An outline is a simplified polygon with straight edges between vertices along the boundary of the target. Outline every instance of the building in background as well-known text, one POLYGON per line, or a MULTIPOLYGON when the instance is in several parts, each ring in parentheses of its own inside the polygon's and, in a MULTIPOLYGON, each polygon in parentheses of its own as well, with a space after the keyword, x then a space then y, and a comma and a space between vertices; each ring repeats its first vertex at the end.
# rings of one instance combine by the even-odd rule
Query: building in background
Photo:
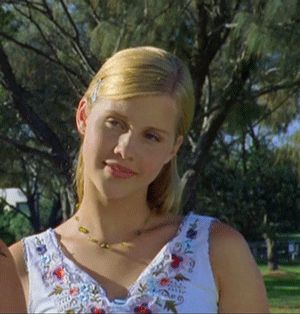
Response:
POLYGON ((23 192, 18 188, 8 188, 4 189, 0 189, 0 197, 4 202, 4 208, 2 208, 6 211, 10 211, 14 209, 12 208, 16 208, 16 210, 27 214, 29 213, 27 201, 27 198, 23 192))

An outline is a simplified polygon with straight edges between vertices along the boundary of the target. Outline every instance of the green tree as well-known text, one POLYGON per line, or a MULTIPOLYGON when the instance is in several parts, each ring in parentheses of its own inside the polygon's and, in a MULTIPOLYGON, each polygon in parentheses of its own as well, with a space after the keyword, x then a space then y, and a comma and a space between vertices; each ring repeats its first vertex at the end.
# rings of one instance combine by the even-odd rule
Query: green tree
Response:
POLYGON ((1 17, 0 42, 0 96, 4 98, 0 106, 6 106, 1 114, 0 141, 6 144, 8 159, 13 149, 30 156, 35 156, 37 163, 51 165, 53 178, 65 188, 59 192, 60 203, 64 205, 63 218, 72 214, 76 200, 73 187, 72 171, 78 140, 74 127, 74 111, 70 110, 82 95, 90 79, 107 57, 117 50, 131 46, 144 45, 155 45, 173 52, 187 62, 192 72, 196 93, 196 116, 187 142, 180 156, 183 183, 188 186, 184 194, 183 213, 198 206, 196 196, 200 185, 199 180, 207 166, 211 148, 219 136, 226 145, 226 136, 236 137, 246 157, 246 139, 249 135, 254 140, 262 133, 276 134, 285 131, 290 123, 299 113, 298 93, 299 87, 299 36, 298 32, 300 7, 298 1, 290 0, 288 5, 279 0, 267 0, 261 1, 241 0, 225 1, 221 0, 125 1, 110 0, 106 1, 67 0, 49 1, 24 0, 18 1, 2 0, 0 10, 1 17))
POLYGON ((300 213, 299 202, 299 180, 295 165, 289 160, 279 161, 274 151, 261 143, 259 150, 254 146, 249 144, 244 150, 237 146, 231 146, 231 155, 225 154, 219 145, 215 147, 212 154, 213 160, 207 166, 201 179, 200 187, 198 195, 198 203, 202 206, 202 211, 232 224, 244 234, 248 240, 266 240, 269 269, 278 269, 277 247, 277 234, 284 232, 290 232, 299 230, 300 213))

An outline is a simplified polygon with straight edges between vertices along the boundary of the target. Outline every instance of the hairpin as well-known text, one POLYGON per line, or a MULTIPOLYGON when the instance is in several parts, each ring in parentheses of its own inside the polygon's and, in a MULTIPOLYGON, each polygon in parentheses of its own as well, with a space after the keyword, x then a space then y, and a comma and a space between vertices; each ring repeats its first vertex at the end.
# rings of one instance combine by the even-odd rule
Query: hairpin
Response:
POLYGON ((102 80, 101 79, 97 80, 97 81, 91 97, 92 102, 95 102, 97 98, 97 96, 100 86, 102 82, 102 80))

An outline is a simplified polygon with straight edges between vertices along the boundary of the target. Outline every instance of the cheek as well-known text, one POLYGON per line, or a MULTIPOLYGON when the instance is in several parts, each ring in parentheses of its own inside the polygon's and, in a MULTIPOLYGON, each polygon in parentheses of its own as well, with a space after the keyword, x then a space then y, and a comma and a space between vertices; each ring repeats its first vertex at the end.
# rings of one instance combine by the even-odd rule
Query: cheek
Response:
POLYGON ((87 162, 91 164, 91 166, 97 167, 102 164, 103 158, 104 160, 107 156, 108 151, 112 142, 109 138, 105 137, 104 134, 103 134, 99 132, 95 132, 87 131, 86 136, 84 139, 83 146, 83 153, 85 157, 87 162))
POLYGON ((107 129, 103 124, 102 122, 99 126, 95 125, 93 129, 89 130, 88 135, 89 142, 93 145, 102 148, 102 146, 106 146, 105 147, 109 146, 113 147, 118 141, 118 139, 120 135, 120 131, 107 129))
POLYGON ((160 154, 155 155, 154 153, 150 153, 144 158, 143 165, 144 173, 149 177, 149 181, 151 182, 157 177, 164 165, 165 158, 162 158, 165 156, 160 156, 160 154))

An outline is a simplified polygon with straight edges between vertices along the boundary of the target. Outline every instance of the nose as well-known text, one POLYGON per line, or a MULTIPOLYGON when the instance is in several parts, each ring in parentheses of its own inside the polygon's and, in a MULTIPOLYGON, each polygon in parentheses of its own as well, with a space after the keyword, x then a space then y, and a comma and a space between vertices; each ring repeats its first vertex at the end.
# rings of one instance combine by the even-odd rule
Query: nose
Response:
POLYGON ((121 134, 118 139, 118 142, 114 149, 114 153, 116 154, 120 154, 123 160, 124 159, 133 160, 134 158, 135 145, 132 133, 129 130, 128 132, 121 134))

